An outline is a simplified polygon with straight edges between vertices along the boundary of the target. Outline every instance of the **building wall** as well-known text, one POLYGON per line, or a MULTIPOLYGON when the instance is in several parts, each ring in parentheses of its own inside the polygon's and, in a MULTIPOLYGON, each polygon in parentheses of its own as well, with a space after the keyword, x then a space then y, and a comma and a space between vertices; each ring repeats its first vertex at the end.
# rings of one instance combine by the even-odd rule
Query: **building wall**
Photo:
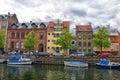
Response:
POLYGON ((47 48, 46 46, 47 51, 49 54, 58 53, 63 53, 64 55, 64 51, 60 49, 60 46, 55 44, 56 40, 60 37, 61 33, 64 28, 68 28, 69 30, 69 22, 65 22, 60 20, 56 20, 55 22, 50 22, 47 30, 47 48))
POLYGON ((79 25, 81 26, 76 26, 76 34, 77 40, 76 38, 77 42, 77 52, 92 52, 93 51, 92 44, 93 33, 91 25, 79 25), (80 31, 80 29, 81 29, 81 30, 80 31))
POLYGON ((18 50, 24 52, 29 51, 23 47, 24 48, 20 48, 22 47, 22 42, 24 45, 25 37, 23 38, 21 37, 22 35, 22 31, 25 35, 26 37, 26 34, 29 34, 27 33, 33 30, 34 30, 36 35, 38 39, 37 48, 33 50, 30 51, 36 52, 40 51, 41 52, 46 52, 46 29, 29 29, 25 28, 27 29, 8 29, 8 33, 7 46, 6 44, 7 51, 14 51, 18 50), (20 38, 16 38, 17 34, 18 31, 20 33, 20 38), (40 35, 41 31, 44 35, 43 38, 40 38, 40 35), (15 38, 12 38, 12 32, 16 33, 15 34, 15 38), (14 48, 11 48, 11 44, 12 46, 11 42, 14 42, 14 48), (16 46, 17 41, 19 43, 18 45, 18 49, 16 46))

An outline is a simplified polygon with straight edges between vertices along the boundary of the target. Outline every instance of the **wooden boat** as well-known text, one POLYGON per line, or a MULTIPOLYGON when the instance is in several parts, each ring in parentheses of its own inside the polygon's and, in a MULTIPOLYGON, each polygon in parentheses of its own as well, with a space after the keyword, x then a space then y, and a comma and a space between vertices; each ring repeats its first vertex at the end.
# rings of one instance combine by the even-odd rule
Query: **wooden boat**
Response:
POLYGON ((11 55, 7 61, 7 64, 20 65, 25 65, 32 64, 32 60, 28 58, 23 58, 22 55, 18 54, 15 54, 11 55))
POLYGON ((80 67, 87 67, 88 65, 88 63, 77 61, 64 61, 64 65, 67 66, 80 67))
POLYGON ((98 62, 100 63, 96 63, 96 67, 97 66, 101 68, 112 69, 120 69, 120 63, 112 62, 110 60, 102 59, 98 62))

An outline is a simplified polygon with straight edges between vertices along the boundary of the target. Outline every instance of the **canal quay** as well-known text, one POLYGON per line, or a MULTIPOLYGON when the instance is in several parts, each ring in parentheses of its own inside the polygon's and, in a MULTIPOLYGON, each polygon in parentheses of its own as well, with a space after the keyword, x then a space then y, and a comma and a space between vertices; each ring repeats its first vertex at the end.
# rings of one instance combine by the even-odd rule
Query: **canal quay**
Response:
POLYGON ((47 64, 60 65, 64 65, 64 61, 68 60, 77 61, 87 62, 89 65, 94 65, 98 62, 99 62, 100 59, 107 59, 111 61, 118 62, 120 62, 120 57, 108 57, 104 58, 98 57, 72 57, 67 56, 63 57, 36 57, 32 58, 33 62, 33 64, 47 64))
MULTIPOLYGON (((84 57, 86 56, 82 57, 77 57, 63 56, 38 56, 40 57, 36 56, 38 57, 34 56, 27 56, 27 57, 32 59, 34 65, 35 64, 46 64, 51 65, 49 64, 54 65, 64 65, 64 61, 79 61, 88 63, 89 65, 93 65, 93 66, 98 62, 99 62, 100 59, 107 59, 111 61, 120 63, 120 57, 95 57, 97 56, 93 57, 84 57)), ((7 62, 8 56, 4 55, 0 55, 0 58, 4 58, 5 60, 5 64, 7 62)))

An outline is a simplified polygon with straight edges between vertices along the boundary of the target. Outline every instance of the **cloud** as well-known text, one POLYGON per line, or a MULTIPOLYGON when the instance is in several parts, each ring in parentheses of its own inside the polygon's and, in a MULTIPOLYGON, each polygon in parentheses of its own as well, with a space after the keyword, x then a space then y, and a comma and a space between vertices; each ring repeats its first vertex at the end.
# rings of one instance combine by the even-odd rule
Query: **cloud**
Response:
MULTIPOLYGON (((0 5, 4 6, 5 10, 5 12, 13 12, 17 14, 20 21, 20 22, 24 21, 28 21, 29 22, 30 20, 39 21, 50 21, 60 18, 58 19, 65 20, 69 20, 71 24, 71 28, 75 27, 75 25, 82 24, 88 24, 90 21, 93 25, 93 27, 96 26, 102 25, 106 25, 110 24, 112 26, 119 26, 120 24, 119 19, 120 21, 120 0, 58 0, 60 1, 54 0, 5 0, 1 0, 2 4, 1 2, 0 5)), ((0 8, 0 12, 3 12, 2 9, 3 8, 0 8)))
POLYGON ((23 5, 22 6, 35 8, 36 7, 40 6, 44 1, 40 0, 12 0, 16 3, 14 4, 18 4, 19 6, 23 5))

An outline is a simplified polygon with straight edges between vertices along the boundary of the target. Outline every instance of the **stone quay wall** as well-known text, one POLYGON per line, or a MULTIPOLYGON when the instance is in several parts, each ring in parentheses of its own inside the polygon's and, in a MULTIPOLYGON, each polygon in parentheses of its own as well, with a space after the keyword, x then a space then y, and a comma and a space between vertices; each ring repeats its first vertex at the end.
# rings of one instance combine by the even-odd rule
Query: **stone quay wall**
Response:
MULTIPOLYGON (((64 65, 64 61, 68 60, 77 61, 87 62, 89 65, 95 65, 98 61, 99 63, 99 60, 104 58, 97 57, 38 57, 36 58, 32 58, 34 64, 49 64, 60 65, 64 65)), ((120 64, 120 57, 108 57, 110 58, 105 58, 106 59, 111 60, 109 61, 119 62, 120 64)))

